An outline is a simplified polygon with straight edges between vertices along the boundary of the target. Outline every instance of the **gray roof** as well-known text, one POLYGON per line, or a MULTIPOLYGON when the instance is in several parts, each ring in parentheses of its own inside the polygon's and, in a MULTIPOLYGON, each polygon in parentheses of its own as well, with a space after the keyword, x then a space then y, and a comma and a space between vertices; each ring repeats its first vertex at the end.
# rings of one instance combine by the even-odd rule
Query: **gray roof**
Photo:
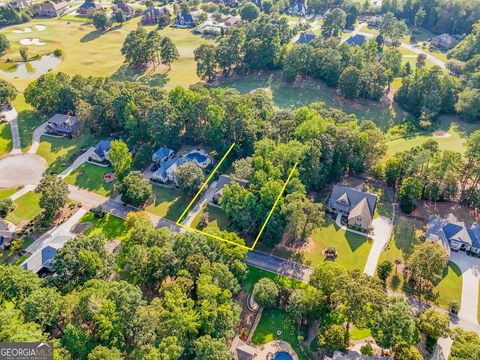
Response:
POLYGON ((27 270, 37 273, 44 267, 49 268, 51 267, 51 262, 56 255, 58 249, 62 248, 68 240, 72 239, 73 235, 59 235, 55 236, 51 239, 45 242, 41 248, 34 253, 21 264, 27 270))
POLYGON ((75 116, 66 115, 62 114, 56 114, 52 117, 47 121, 58 126, 66 125, 64 126, 72 126, 78 123, 79 119, 75 116))
POLYGON ((345 212, 350 212, 358 204, 364 199, 366 199, 370 213, 373 217, 375 206, 377 199, 377 195, 369 192, 362 191, 358 188, 354 188, 343 185, 337 184, 333 188, 329 204, 331 208, 345 212), (348 200, 344 203, 340 203, 339 199, 348 200))
POLYGON ((430 217, 428 227, 427 236, 434 235, 442 239, 444 236, 447 241, 454 240, 471 246, 476 248, 480 248, 480 226, 475 223, 470 226, 467 225, 463 222, 459 222, 456 217, 451 214, 447 218, 442 218, 434 216, 430 217))
POLYGON ((247 180, 234 178, 227 175, 223 174, 219 176, 216 187, 216 192, 217 192, 223 189, 225 185, 229 185, 233 182, 237 183, 241 186, 245 188, 247 187, 249 183, 247 180))

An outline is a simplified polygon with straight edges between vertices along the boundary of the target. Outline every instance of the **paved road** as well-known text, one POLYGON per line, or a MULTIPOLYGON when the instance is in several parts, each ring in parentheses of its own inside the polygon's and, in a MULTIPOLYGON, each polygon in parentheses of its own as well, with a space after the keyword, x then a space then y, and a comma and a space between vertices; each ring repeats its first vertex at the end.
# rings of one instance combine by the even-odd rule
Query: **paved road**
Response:
POLYGON ((374 230, 373 239, 373 243, 364 269, 364 273, 373 276, 375 272, 379 258, 381 253, 385 248, 390 240, 392 233, 393 226, 390 218, 381 216, 373 220, 373 226, 374 230))
POLYGON ((38 184, 47 166, 47 162, 39 155, 18 153, 20 154, 13 154, 0 158, 0 188, 13 188, 23 186, 29 184, 38 184))
POLYGON ((47 125, 47 121, 36 128, 33 133, 32 138, 32 144, 28 152, 28 153, 33 154, 37 152, 40 142, 41 137, 44 133, 47 125))

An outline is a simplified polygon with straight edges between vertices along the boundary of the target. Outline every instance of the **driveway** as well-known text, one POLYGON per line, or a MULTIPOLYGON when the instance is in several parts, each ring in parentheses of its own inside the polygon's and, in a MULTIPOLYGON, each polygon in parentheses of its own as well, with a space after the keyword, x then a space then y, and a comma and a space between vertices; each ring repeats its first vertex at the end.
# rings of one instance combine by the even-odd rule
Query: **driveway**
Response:
POLYGON ((95 147, 91 147, 75 159, 75 161, 66 169, 61 173, 59 175, 60 179, 64 179, 80 166, 86 162, 87 162, 91 154, 95 151, 95 147))
POLYGON ((460 310, 458 316, 460 319, 467 320, 477 325, 478 325, 478 301, 480 277, 480 259, 469 256, 462 252, 453 252, 452 250, 449 260, 455 263, 460 269, 462 273, 462 293, 460 310))
POLYGON ((40 138, 44 133, 47 125, 47 121, 36 128, 33 133, 32 140, 32 144, 28 152, 30 154, 34 154, 37 152, 40 142, 40 138))
POLYGON ((374 229, 373 239, 373 243, 364 269, 364 273, 373 276, 375 272, 380 254, 384 249, 390 240, 392 233, 392 224, 391 219, 381 216, 375 219, 374 218, 372 225, 374 229))
MULTIPOLYGON (((190 226, 192 222, 197 215, 202 209, 207 202, 211 201, 212 198, 215 193, 217 182, 212 182, 214 183, 211 183, 207 190, 201 197, 199 201, 189 210, 187 215, 181 223, 187 226, 190 226)), ((185 231, 187 229, 182 228, 182 231, 185 231)))
POLYGON ((19 132, 18 123, 17 119, 18 115, 17 111, 13 108, 12 109, 8 111, 4 111, 0 112, 5 116, 6 121, 9 122, 11 131, 12 139, 12 149, 10 153, 11 154, 16 154, 21 153, 21 145, 19 132))
POLYGON ((0 188, 11 188, 23 186, 29 184, 38 184, 47 166, 46 160, 41 157, 33 154, 24 154, 20 153, 20 154, 9 155, 0 159, 0 188))

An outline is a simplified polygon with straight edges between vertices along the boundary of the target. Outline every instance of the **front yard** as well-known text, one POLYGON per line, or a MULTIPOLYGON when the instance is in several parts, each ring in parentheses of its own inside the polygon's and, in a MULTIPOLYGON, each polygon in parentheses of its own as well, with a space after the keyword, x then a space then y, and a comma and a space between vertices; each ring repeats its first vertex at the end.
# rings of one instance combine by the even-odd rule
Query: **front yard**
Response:
POLYGON ((0 199, 4 199, 9 197, 13 194, 19 190, 15 188, 10 188, 12 189, 0 189, 0 199))
POLYGON ((178 189, 172 188, 166 188, 156 185, 153 186, 154 197, 153 201, 145 210, 154 214, 160 217, 166 218, 173 221, 176 221, 188 205, 189 201, 178 189))
POLYGON ((16 225, 20 224, 23 221, 28 221, 35 217, 41 210, 39 205, 40 193, 29 192, 14 201, 14 210, 7 215, 6 219, 12 222, 16 225))
POLYGON ((87 236, 100 233, 104 233, 103 234, 107 240, 112 240, 114 239, 121 240, 126 237, 128 231, 125 224, 124 220, 120 218, 110 214, 106 214, 103 218, 95 218, 92 212, 89 212, 80 219, 79 224, 83 224, 88 223, 92 226, 82 233, 87 236))
POLYGON ((434 289, 434 293, 438 293, 438 298, 437 296, 436 301, 440 307, 447 309, 450 301, 455 300, 460 304, 462 291, 462 273, 460 269, 457 265, 452 262, 448 262, 448 266, 444 269, 443 276, 442 280, 436 285, 434 289))
POLYGON ((105 196, 110 195, 114 187, 115 182, 110 183, 106 183, 103 178, 105 173, 114 171, 111 167, 103 167, 99 166, 89 163, 85 163, 78 168, 67 177, 65 179, 66 182, 70 184, 75 185, 79 187, 105 196))
POLYGON ((202 208, 202 209, 192 221, 191 227, 198 229, 205 230, 207 233, 209 229, 212 230, 216 230, 220 231, 227 230, 230 224, 230 221, 226 213, 220 208, 208 204, 202 208), (207 214, 208 218, 208 224, 205 228, 201 229, 199 225, 202 218, 203 214, 207 214))
POLYGON ((334 247, 337 252, 337 257, 335 261, 349 270, 358 269, 363 270, 373 242, 365 236, 360 235, 340 229, 331 221, 327 219, 327 224, 323 227, 315 230, 311 237, 311 241, 305 250, 303 258, 313 265, 318 265, 325 262, 323 252, 326 247, 334 247))

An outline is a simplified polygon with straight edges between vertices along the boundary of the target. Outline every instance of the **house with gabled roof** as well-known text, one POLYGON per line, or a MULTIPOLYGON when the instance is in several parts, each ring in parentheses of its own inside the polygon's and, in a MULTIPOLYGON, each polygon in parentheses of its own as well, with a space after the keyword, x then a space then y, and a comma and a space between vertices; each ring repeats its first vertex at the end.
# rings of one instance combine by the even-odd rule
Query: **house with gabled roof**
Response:
POLYGON ((101 4, 96 3, 93 1, 89 1, 87 0, 78 8, 77 12, 80 14, 85 15, 92 11, 103 11, 103 8, 99 5, 101 4))
POLYGON ((51 1, 47 1, 47 2, 41 4, 38 12, 38 16, 43 17, 55 17, 63 15, 67 10, 69 6, 68 2, 62 2, 56 3, 51 1))
POLYGON ((171 159, 174 154, 174 150, 165 147, 161 147, 156 151, 155 152, 152 157, 152 161, 157 164, 161 164, 164 163, 170 159, 171 159))
POLYGON ((107 140, 102 140, 98 142, 93 152, 89 157, 89 161, 101 164, 109 164, 108 155, 108 153, 110 150, 111 143, 112 139, 105 139, 107 140))
POLYGON ((176 16, 174 23, 174 27, 181 28, 190 28, 195 27, 195 20, 192 14, 182 12, 176 16))
POLYGON ((367 231, 371 226, 376 205, 377 199, 377 195, 364 190, 364 183, 354 188, 345 185, 337 184, 333 188, 329 203, 330 209, 343 217, 347 219, 348 225, 360 228, 367 231))
POLYGON ((35 273, 38 273, 42 271, 52 271, 52 262, 56 255, 59 249, 63 248, 66 242, 72 239, 73 235, 68 235, 57 235, 45 244, 22 263, 23 268, 31 271, 35 273))
POLYGON ((46 129, 46 133, 54 135, 67 136, 73 136, 79 133, 80 127, 79 121, 78 117, 69 115, 61 114, 56 114, 50 118, 47 123, 46 129))
POLYGON ((296 40, 296 44, 307 44, 317 38, 317 35, 313 32, 310 29, 309 31, 303 32, 300 35, 297 41, 296 40))
POLYGON ((122 2, 118 2, 112 7, 112 11, 114 12, 121 9, 126 19, 130 19, 134 17, 136 14, 135 9, 131 6, 121 1, 122 2))
POLYGON ((432 39, 430 43, 433 46, 445 51, 447 51, 455 47, 459 42, 456 37, 446 33, 437 36, 432 39))
POLYGON ((220 199, 223 194, 224 187, 229 185, 233 183, 234 182, 245 188, 247 188, 249 184, 249 181, 243 179, 239 179, 225 174, 223 174, 219 176, 219 177, 216 184, 215 191, 214 195, 213 195, 211 200, 211 204, 216 205, 218 205, 220 199))
POLYGON ((460 250, 474 252, 472 253, 480 254, 480 227, 476 222, 469 226, 464 222, 459 221, 453 214, 449 214, 447 217, 443 218, 435 216, 431 216, 429 219, 426 240, 439 242, 449 253, 449 249, 456 251, 460 250))
POLYGON ((366 42, 366 38, 364 35, 360 34, 355 34, 347 39, 346 42, 348 44, 351 46, 361 46, 366 42))
POLYGON ((3 220, 4 219, 0 219, 0 249, 4 249, 7 244, 11 242, 17 235, 15 230, 15 226, 12 224, 3 220))
POLYGON ((160 7, 156 6, 156 7, 149 8, 143 12, 142 17, 142 23, 145 24, 155 24, 168 25, 170 22, 170 11, 165 7, 160 7))

